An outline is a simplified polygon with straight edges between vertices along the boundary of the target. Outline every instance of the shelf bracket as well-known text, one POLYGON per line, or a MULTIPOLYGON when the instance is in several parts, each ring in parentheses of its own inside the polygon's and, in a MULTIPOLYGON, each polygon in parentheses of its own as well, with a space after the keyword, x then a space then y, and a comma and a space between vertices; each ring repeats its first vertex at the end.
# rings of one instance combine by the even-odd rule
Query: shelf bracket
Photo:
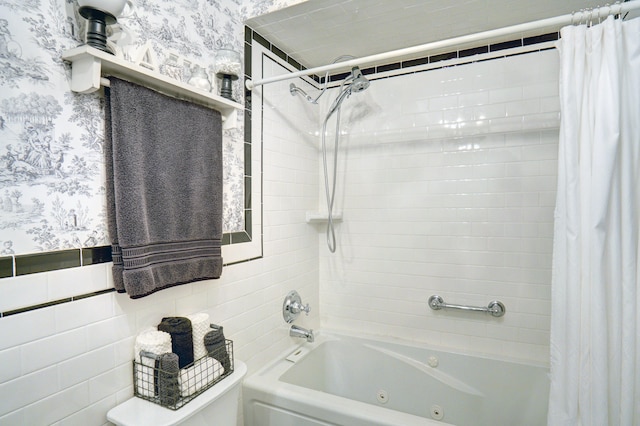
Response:
POLYGON ((75 92, 84 93, 91 93, 100 89, 101 85, 101 60, 93 56, 86 55, 73 61, 72 69, 71 90, 75 92))

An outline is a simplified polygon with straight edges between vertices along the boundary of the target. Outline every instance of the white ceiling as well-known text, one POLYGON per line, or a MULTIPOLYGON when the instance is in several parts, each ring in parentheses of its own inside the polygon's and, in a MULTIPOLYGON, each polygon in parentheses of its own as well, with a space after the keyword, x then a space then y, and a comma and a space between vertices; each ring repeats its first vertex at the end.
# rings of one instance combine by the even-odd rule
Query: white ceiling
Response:
MULTIPOLYGON (((361 57, 450 38, 571 13, 605 4, 606 0, 310 0, 248 20, 246 24, 286 53, 308 68, 330 64, 337 56, 346 54, 361 57)), ((524 36, 535 35, 558 30, 558 28, 548 28, 532 34, 523 34, 494 40, 490 42, 510 40, 524 36)))

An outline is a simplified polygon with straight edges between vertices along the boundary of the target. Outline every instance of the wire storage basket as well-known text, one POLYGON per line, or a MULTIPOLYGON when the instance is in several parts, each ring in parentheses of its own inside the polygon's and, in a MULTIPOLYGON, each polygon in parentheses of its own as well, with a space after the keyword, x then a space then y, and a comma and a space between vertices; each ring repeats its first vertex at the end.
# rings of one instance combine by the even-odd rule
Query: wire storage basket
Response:
POLYGON ((170 353, 160 355, 142 351, 140 355, 140 361, 133 360, 134 395, 172 410, 177 410, 201 394, 232 373, 234 369, 233 356, 233 341, 226 339, 224 343, 218 346, 207 355, 182 368, 178 368, 178 360, 177 355, 170 353))

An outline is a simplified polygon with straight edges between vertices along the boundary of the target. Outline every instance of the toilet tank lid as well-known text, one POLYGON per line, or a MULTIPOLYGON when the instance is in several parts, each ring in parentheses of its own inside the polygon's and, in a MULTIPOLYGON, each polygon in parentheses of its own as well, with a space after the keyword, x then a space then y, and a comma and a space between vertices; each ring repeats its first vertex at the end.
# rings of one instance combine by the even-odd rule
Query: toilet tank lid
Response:
POLYGON ((241 382, 247 371, 246 364, 238 360, 234 359, 234 372, 177 410, 171 410, 141 398, 133 397, 113 408, 107 414, 107 419, 114 424, 122 426, 173 426, 181 423, 211 402, 217 399, 241 382))

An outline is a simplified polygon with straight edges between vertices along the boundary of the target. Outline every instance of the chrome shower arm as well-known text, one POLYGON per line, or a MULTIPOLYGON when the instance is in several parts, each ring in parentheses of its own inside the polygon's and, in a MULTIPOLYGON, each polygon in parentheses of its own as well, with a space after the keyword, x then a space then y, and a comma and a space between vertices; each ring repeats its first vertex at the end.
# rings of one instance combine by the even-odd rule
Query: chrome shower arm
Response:
POLYGON ((290 83, 289 89, 292 96, 294 96, 298 93, 302 94, 305 99, 309 102, 315 104, 317 104, 317 102, 322 93, 315 100, 302 89, 298 87, 293 83, 290 83))

